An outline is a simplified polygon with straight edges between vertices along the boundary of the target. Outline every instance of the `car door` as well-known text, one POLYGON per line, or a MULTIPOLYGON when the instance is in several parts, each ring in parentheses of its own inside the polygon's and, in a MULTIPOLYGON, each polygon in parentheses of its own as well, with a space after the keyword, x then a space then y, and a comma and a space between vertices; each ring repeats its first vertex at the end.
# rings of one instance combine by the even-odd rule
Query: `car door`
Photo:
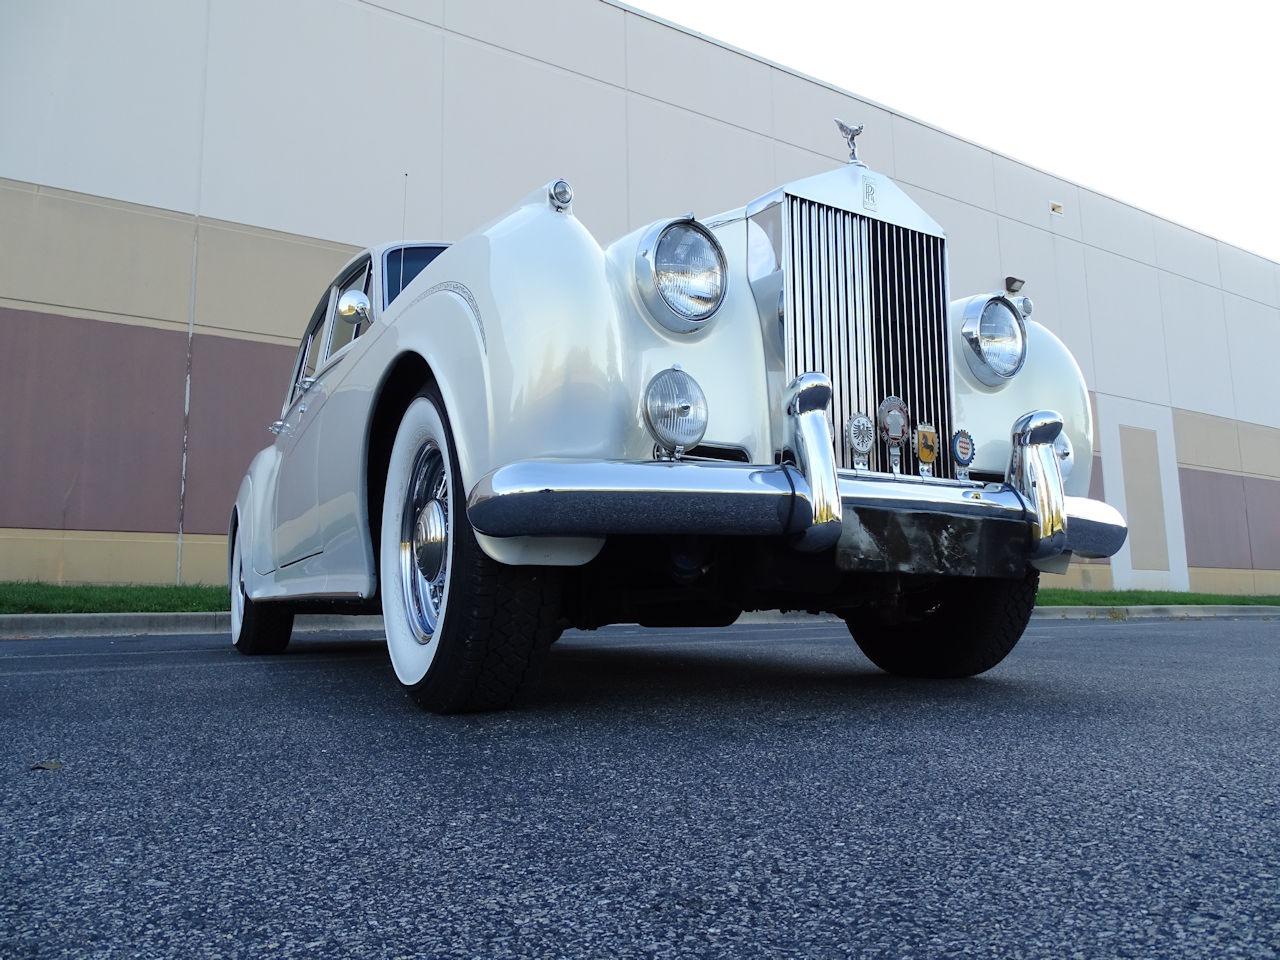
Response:
POLYGON ((309 347, 297 385, 295 405, 298 409, 294 420, 286 417, 286 427, 292 435, 290 444, 283 454, 278 475, 278 493, 276 505, 276 532, 277 560, 284 578, 323 575, 323 561, 303 562, 320 556, 324 549, 324 524, 321 511, 322 447, 325 441, 324 421, 328 402, 362 326, 337 316, 336 304, 347 289, 366 291, 369 283, 369 258, 365 257, 345 270, 331 286, 321 326, 309 328, 315 339, 309 347))
POLYGON ((309 429, 317 413, 317 376, 323 361, 329 318, 332 312, 333 288, 326 289, 310 319, 302 340, 285 409, 276 426, 276 446, 280 456, 274 497, 273 544, 276 568, 280 569, 314 554, 318 528, 314 507, 316 501, 315 452, 316 433, 309 429))

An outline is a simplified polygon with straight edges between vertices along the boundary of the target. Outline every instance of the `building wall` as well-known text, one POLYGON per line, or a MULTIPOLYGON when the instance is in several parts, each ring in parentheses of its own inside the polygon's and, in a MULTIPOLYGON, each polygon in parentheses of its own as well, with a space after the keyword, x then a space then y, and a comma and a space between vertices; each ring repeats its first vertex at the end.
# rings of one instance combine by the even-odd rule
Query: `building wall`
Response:
POLYGON ((898 114, 604 0, 210 0, 176 5, 167 0, 11 0, 0 15, 0 356, 0 577, 84 581, 223 581, 226 519, 238 479, 278 412, 297 336, 321 288, 355 248, 400 237, 455 239, 507 208, 533 185, 563 175, 575 184, 575 212, 602 242, 673 211, 709 214, 738 205, 785 181, 838 166, 846 154, 831 117, 866 123, 862 151, 871 166, 891 175, 949 231, 954 295, 1000 288, 1006 275, 1025 277, 1038 317, 1074 350, 1094 394, 1100 440, 1093 485, 1130 516, 1132 541, 1112 563, 1081 564, 1048 583, 1280 592, 1280 412, 1270 371, 1280 351, 1280 266, 1016 162, 898 114))

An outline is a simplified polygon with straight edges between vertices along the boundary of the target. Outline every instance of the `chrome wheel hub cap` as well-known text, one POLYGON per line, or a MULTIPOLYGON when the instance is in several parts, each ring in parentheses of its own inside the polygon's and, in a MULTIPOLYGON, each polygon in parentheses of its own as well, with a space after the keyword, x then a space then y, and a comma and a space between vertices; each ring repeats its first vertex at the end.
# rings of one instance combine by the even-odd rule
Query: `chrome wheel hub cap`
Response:
POLYGON ((419 512, 414 528, 414 554, 419 574, 429 581, 434 581, 439 574, 444 562, 444 550, 446 543, 446 517, 444 505, 437 499, 431 499, 419 512))
POLYGON ((417 453, 406 492, 401 525, 400 547, 402 598, 408 620, 419 642, 425 644, 433 639, 444 608, 450 553, 449 505, 450 481, 447 465, 436 442, 428 439, 417 453))

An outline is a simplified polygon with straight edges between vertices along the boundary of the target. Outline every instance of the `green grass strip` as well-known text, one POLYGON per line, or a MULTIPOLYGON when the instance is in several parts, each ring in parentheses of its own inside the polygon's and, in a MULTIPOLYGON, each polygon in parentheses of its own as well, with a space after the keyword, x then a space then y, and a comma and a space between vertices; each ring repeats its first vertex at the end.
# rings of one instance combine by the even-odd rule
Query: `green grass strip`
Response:
POLYGON ((1218 605, 1280 605, 1280 596, 1259 595, 1255 596, 1144 590, 1104 591, 1084 591, 1041 587, 1036 602, 1041 606, 1153 606, 1218 605))
MULTIPOLYGON (((229 595, 226 587, 195 585, 172 586, 132 585, 61 585, 22 581, 0 583, 0 614, 155 612, 217 612, 229 609, 229 595)), ((1040 606, 1135 606, 1158 605, 1280 605, 1280 596, 1244 596, 1158 591, 1088 591, 1042 588, 1037 599, 1040 606)))
POLYGON ((62 585, 25 581, 14 582, 0 582, 0 614, 122 613, 127 612, 213 612, 229 610, 229 594, 226 586, 181 585, 62 585))

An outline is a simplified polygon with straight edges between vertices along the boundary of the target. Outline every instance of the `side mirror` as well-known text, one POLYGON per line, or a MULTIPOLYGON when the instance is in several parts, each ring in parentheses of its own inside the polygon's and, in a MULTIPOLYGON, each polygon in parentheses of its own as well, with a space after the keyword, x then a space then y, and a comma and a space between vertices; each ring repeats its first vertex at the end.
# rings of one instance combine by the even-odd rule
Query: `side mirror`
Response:
POLYGON ((371 316, 371 306, 368 297, 360 290, 351 289, 342 293, 337 303, 337 316, 352 325, 368 322, 371 316))

